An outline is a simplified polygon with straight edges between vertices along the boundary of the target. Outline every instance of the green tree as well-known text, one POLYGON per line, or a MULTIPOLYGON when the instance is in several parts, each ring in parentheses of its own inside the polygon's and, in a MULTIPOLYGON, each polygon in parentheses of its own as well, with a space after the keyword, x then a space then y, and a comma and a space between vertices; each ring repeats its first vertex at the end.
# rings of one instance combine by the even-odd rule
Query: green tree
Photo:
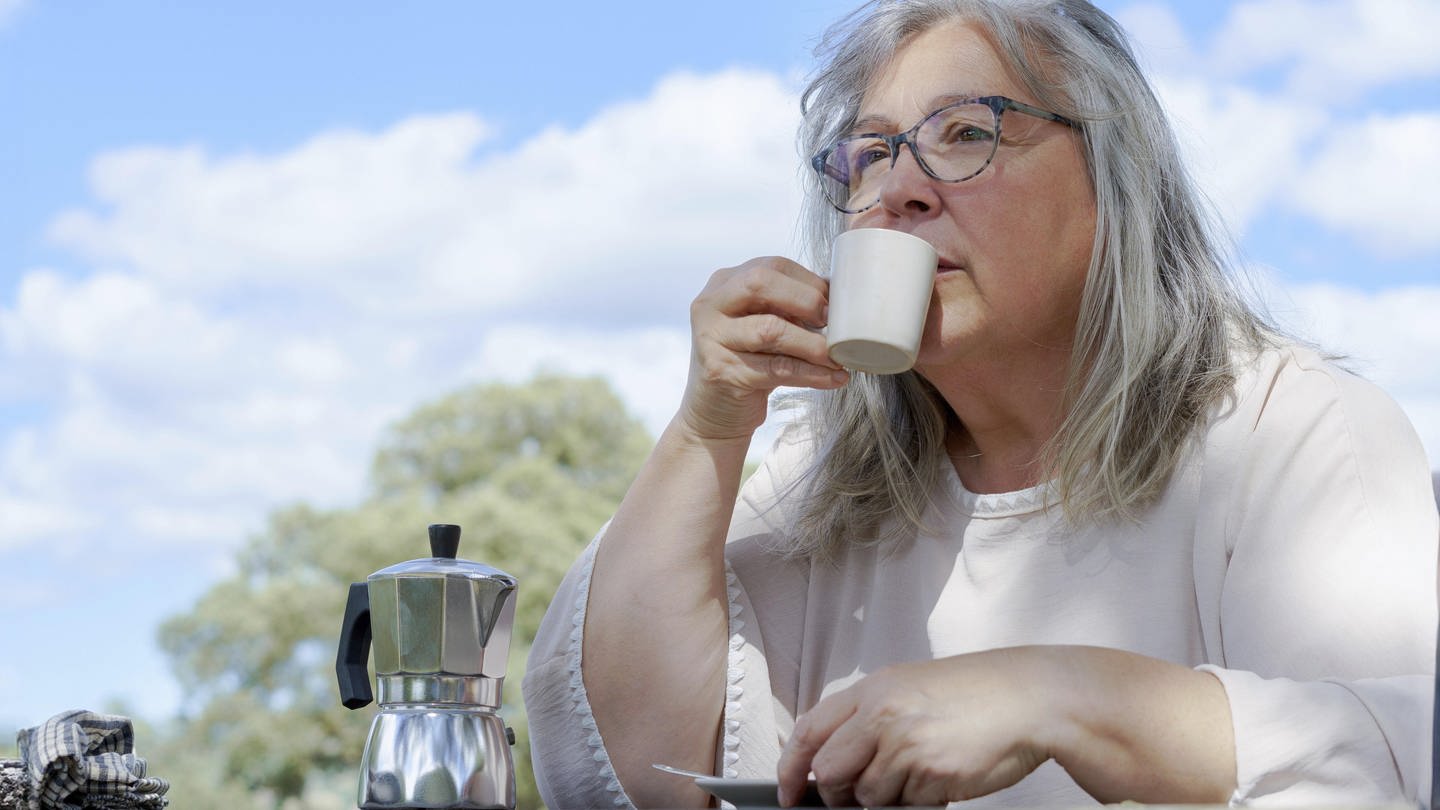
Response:
POLYGON ((568 566, 615 508, 653 441, 600 379, 541 376, 524 385, 487 384, 465 389, 423 407, 387 431, 373 464, 373 494, 353 508, 325 511, 301 504, 277 511, 239 554, 235 573, 205 594, 190 613, 172 618, 161 629, 161 641, 182 683, 190 709, 152 753, 152 773, 186 773, 171 789, 172 804, 179 807, 284 808, 353 807, 354 777, 374 707, 352 713, 339 705, 333 664, 347 586, 390 564, 429 555, 425 527, 437 521, 462 525, 461 557, 487 563, 514 575, 520 582, 503 713, 515 732, 520 807, 540 806, 533 780, 519 687, 525 659, 542 614, 568 566))

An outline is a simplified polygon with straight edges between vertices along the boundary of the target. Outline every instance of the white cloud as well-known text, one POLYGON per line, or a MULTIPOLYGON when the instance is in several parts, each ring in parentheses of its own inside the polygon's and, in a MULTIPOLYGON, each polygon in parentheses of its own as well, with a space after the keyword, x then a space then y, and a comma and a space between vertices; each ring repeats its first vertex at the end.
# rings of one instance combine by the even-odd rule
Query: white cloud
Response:
POLYGON ((307 309, 341 306, 372 316, 505 313, 523 307, 570 317, 597 297, 618 309, 614 318, 642 317, 648 298, 694 286, 684 273, 715 251, 717 228, 740 236, 740 245, 776 252, 789 247, 795 207, 794 96, 772 75, 737 71, 710 77, 672 75, 646 100, 613 107, 579 129, 544 131, 513 151, 474 156, 488 130, 471 114, 411 118, 378 135, 322 134, 290 153, 275 157, 210 157, 198 149, 136 149, 101 157, 92 173, 97 195, 112 211, 67 211, 51 228, 54 239, 99 261, 117 262, 177 290, 211 300, 245 291, 300 296, 307 309))
POLYGON ((1212 58, 1215 68, 1233 75, 1273 68, 1285 74, 1287 92, 1332 101, 1341 97, 1353 97, 1370 88, 1392 82, 1440 76, 1440 48, 1436 48, 1435 32, 1440 26, 1440 5, 1431 0, 1255 0, 1235 5, 1214 40, 1212 58))
POLYGON ((1156 80, 1157 91, 1171 116, 1189 166, 1234 231, 1242 234, 1260 213, 1274 202, 1300 173, 1302 157, 1327 115, 1313 105, 1269 97, 1240 85, 1217 84, 1205 78, 1164 76, 1156 80))
POLYGON ((1132 37, 1134 47, 1170 117, 1191 170, 1228 225, 1238 235, 1243 235, 1258 215, 1273 205, 1301 170, 1302 158, 1316 138, 1315 132, 1328 118, 1324 107, 1312 101, 1265 92, 1237 79, 1207 68, 1206 43, 1193 42, 1170 7, 1156 2, 1142 2, 1122 9, 1115 15, 1132 37))
POLYGON ((1440 394, 1440 361, 1440 286, 1426 285, 1369 291, 1327 283, 1289 284, 1286 292, 1295 306, 1289 321, 1327 347, 1350 356, 1359 369, 1395 395, 1425 393, 1440 394))
POLYGON ((1432 33, 1440 24, 1440 4, 1429 0, 1255 0, 1234 5, 1208 41, 1193 41, 1170 8, 1152 1, 1129 6, 1116 14, 1131 34, 1171 115, 1197 175, 1232 228, 1242 235, 1263 214, 1283 210, 1301 213, 1321 226, 1350 234, 1383 258, 1430 253, 1440 247, 1440 159, 1431 145, 1440 141, 1440 119, 1434 111, 1379 116, 1358 99, 1364 90, 1440 76, 1440 53, 1432 33))
POLYGON ((204 299, 250 291, 320 294, 354 304, 381 303, 424 262, 462 231, 480 202, 473 178, 472 152, 485 141, 489 128, 476 116, 459 114, 410 118, 379 134, 344 131, 321 133, 289 153, 273 156, 239 155, 212 158, 199 148, 137 148, 101 155, 90 171, 92 189, 107 211, 77 210, 61 214, 51 226, 52 239, 96 261, 116 263, 183 293, 204 299))
POLYGON ((9 371, 0 396, 46 403, 48 416, 0 434, 0 546, 119 552, 120 546, 210 548, 218 559, 277 504, 301 500, 333 505, 359 496, 379 428, 421 402, 481 378, 518 380, 542 369, 606 375, 653 431, 664 425, 680 400, 688 358, 687 304, 715 268, 761 254, 794 253, 796 97, 771 74, 734 71, 711 76, 674 75, 647 98, 610 108, 575 130, 550 129, 508 150, 488 143, 488 125, 470 113, 410 118, 378 133, 324 132, 280 155, 213 155, 198 147, 126 149, 97 157, 91 173, 95 203, 57 215, 49 231, 55 242, 92 262, 93 272, 78 277, 38 268, 25 274, 9 308, 0 305, 0 361, 9 371))
POLYGON ((194 303, 172 295, 140 277, 104 271, 76 283, 47 270, 35 270, 21 280, 14 311, 0 311, 0 345, 18 366, 17 380, 29 380, 31 385, 75 385, 94 376, 102 379, 106 387, 154 389, 163 382, 178 382, 173 370, 178 367, 188 369, 183 379, 189 387, 222 384, 227 371, 209 362, 236 350, 240 339, 234 325, 201 311, 194 303))
POLYGON ((1117 11, 1114 15, 1128 33, 1137 56, 1147 72, 1168 74, 1188 72, 1196 63, 1194 45, 1170 6, 1159 2, 1140 2, 1117 11))
MULTIPOLYGON (((13 492, 0 491, 0 546, 0 550, 28 544, 40 538, 71 535, 93 529, 95 525, 78 516, 73 504, 56 502, 24 490, 13 492)), ((8 588, 0 591, 8 593, 8 588)))
POLYGON ((1317 153, 1291 190, 1291 204, 1326 225, 1351 234, 1381 255, 1424 253, 1440 249, 1440 148, 1440 111, 1399 115, 1339 118, 1325 129, 1325 135, 1317 153))

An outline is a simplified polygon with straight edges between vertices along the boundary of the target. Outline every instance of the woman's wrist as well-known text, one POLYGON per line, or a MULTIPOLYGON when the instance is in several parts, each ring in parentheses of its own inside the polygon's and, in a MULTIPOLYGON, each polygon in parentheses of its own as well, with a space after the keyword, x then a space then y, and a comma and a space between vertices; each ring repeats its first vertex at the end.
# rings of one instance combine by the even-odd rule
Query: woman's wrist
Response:
POLYGON ((662 443, 669 442, 678 452, 693 452, 713 456, 717 454, 724 455, 738 453, 743 457, 747 455, 755 430, 739 430, 732 432, 707 431, 699 428, 683 413, 677 415, 666 427, 660 439, 662 443))

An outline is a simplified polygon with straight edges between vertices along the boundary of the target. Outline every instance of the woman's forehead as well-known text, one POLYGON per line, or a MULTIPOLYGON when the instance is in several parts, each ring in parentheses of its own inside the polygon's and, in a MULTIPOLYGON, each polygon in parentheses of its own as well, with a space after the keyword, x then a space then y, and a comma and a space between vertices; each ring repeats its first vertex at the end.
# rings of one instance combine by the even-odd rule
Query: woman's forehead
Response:
POLYGON ((909 125, 938 107, 957 100, 988 95, 1006 95, 1023 100, 999 55, 987 37, 973 24, 956 20, 941 23, 915 35, 902 45, 871 82, 861 99, 857 119, 862 122, 892 126, 909 125))

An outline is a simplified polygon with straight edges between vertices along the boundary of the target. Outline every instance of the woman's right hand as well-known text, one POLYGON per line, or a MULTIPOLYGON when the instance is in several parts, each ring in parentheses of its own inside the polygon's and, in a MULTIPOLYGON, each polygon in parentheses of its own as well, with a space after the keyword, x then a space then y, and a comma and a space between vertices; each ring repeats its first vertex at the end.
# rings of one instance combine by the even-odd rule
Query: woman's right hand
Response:
POLYGON ((845 385, 850 375, 828 357, 824 336, 817 331, 826 323, 828 282, 797 263, 781 257, 755 258, 739 266, 716 271, 691 306, 692 348, 689 376, 679 418, 692 438, 703 440, 749 439, 765 420, 769 395, 779 386, 831 389, 845 385))

